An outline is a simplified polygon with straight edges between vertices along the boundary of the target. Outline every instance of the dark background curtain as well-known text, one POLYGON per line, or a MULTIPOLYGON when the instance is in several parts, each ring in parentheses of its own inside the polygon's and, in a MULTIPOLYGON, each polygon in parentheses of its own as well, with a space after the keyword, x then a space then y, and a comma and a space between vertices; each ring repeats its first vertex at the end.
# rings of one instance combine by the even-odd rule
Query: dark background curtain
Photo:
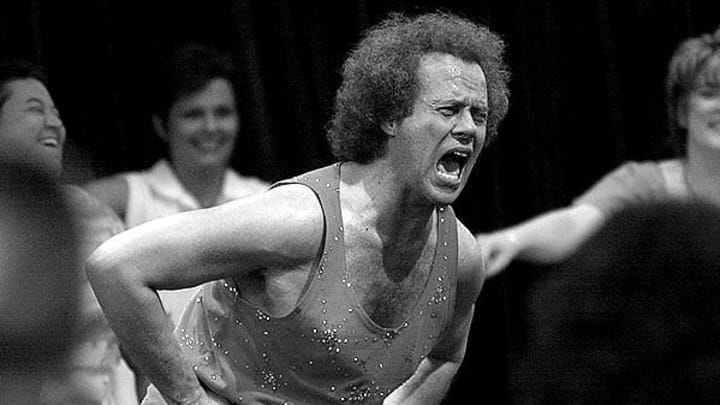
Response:
MULTIPOLYGON (((273 181, 333 162, 324 138, 343 59, 363 30, 392 11, 415 12, 442 8, 488 24, 508 41, 508 61, 513 72, 511 107, 496 142, 484 153, 465 192, 454 206, 459 217, 475 233, 505 226, 565 204, 622 161, 666 158, 672 155, 665 142, 667 134, 663 96, 663 81, 669 56, 680 39, 715 29, 720 23, 720 2, 712 0, 635 0, 613 1, 507 0, 424 2, 389 0, 303 1, 281 0, 139 0, 0 1, 0 55, 21 56, 40 62, 48 71, 51 91, 67 125, 69 141, 65 175, 68 182, 80 183, 94 177, 147 167, 162 155, 163 146, 153 133, 149 118, 149 96, 153 71, 176 44, 190 40, 212 43, 232 53, 240 69, 239 105, 243 114, 243 131, 232 165, 239 171, 273 181)), ((542 269, 516 262, 504 274, 487 282, 479 300, 466 359, 446 402, 510 403, 526 377, 515 367, 523 352, 527 316, 526 297, 542 269)))

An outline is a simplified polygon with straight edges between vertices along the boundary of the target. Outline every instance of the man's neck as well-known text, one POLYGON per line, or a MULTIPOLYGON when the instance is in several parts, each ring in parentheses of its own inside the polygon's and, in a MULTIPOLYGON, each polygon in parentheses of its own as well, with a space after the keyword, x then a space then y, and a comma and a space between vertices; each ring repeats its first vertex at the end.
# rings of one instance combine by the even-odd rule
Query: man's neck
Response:
POLYGON ((435 208, 432 204, 420 203, 413 197, 413 190, 408 190, 408 185, 402 184, 398 176, 394 176, 394 171, 387 167, 381 159, 371 163, 362 165, 350 162, 343 164, 341 171, 341 198, 343 202, 343 207, 351 210, 358 219, 376 230, 383 241, 401 246, 405 243, 421 240, 426 240, 431 228, 435 208))

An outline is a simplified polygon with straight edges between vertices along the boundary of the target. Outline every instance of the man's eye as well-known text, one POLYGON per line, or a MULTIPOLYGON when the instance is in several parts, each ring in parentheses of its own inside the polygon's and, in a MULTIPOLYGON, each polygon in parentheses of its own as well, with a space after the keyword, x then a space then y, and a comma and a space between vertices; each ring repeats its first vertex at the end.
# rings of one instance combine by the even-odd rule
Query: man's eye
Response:
POLYGON ((440 114, 446 117, 450 117, 456 114, 458 110, 454 107, 444 107, 437 110, 441 113, 440 114))
POLYGON ((473 121, 477 124, 485 124, 487 121, 488 116, 484 113, 480 114, 473 114, 473 121))
POLYGON ((26 110, 32 113, 40 114, 44 114, 44 109, 42 106, 36 105, 30 105, 26 110))

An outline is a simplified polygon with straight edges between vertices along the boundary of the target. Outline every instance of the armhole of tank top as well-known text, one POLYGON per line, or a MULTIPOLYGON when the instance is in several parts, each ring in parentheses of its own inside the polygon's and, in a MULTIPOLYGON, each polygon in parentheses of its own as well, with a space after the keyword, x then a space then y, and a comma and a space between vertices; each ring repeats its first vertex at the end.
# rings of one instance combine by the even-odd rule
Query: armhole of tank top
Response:
POLYGON ((449 312, 444 322, 442 329, 441 328, 443 334, 446 332, 452 323, 452 320, 455 314, 455 310, 457 303, 458 278, 459 266, 459 246, 457 226, 457 219, 451 206, 448 205, 445 210, 445 223, 451 222, 453 225, 447 225, 449 229, 447 230, 454 236, 449 236, 451 248, 454 245, 453 251, 455 266, 453 273, 450 280, 454 286, 449 304, 447 308, 449 312))
MULTIPOLYGON (((326 207, 318 192, 308 184, 300 181, 287 180, 275 183, 269 186, 267 190, 285 185, 291 185, 295 184, 307 187, 316 197, 320 205, 323 216, 323 235, 309 272, 308 277, 303 286, 303 288, 293 309, 293 310, 288 313, 291 314, 297 310, 305 299, 310 289, 317 277, 319 265, 320 265, 327 242, 327 230, 326 207)), ((234 278, 231 280, 234 287, 239 291, 237 282, 234 278)))
POLYGON ((297 310, 304 301, 311 287, 315 282, 320 264, 323 257, 323 253, 326 249, 328 229, 326 210, 326 205, 317 190, 313 189, 309 184, 299 183, 290 183, 293 184, 301 184, 310 189, 314 194, 317 199, 320 206, 323 218, 323 226, 321 242, 320 243, 311 267, 310 272, 297 301, 295 307, 297 310))

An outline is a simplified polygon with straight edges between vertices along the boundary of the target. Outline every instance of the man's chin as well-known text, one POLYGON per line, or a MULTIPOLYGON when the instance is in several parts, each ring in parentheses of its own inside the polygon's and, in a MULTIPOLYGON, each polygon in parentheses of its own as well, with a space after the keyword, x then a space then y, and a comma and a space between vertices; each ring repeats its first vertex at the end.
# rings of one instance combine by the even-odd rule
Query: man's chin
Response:
POLYGON ((464 186, 461 182, 460 184, 433 184, 431 188, 431 198, 434 204, 439 205, 448 205, 454 203, 457 198, 459 197, 464 186))
POLYGON ((49 177, 58 178, 62 170, 62 150, 58 149, 56 150, 43 150, 38 153, 36 150, 30 151, 31 153, 24 154, 24 159, 27 164, 46 173, 49 177))

